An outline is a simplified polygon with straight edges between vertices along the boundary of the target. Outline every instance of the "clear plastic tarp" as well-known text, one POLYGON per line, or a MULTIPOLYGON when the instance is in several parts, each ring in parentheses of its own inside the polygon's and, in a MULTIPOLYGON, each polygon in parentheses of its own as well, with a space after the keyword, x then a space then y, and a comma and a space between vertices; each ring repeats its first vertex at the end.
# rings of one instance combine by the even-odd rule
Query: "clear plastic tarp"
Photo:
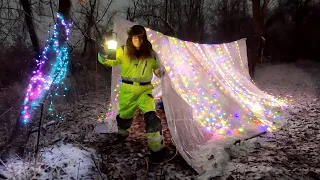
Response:
MULTIPOLYGON (((251 79, 248 72, 248 67, 246 43, 246 39, 241 39, 234 42, 222 44, 199 44, 181 40, 161 34, 146 27, 148 38, 157 54, 157 59, 166 72, 165 76, 160 79, 155 77, 153 80, 155 87, 153 94, 158 97, 162 95, 167 120, 169 129, 178 151, 190 166, 196 170, 199 174, 206 174, 210 176, 217 174, 229 158, 224 148, 231 146, 235 141, 251 137, 265 131, 273 131, 283 124, 280 115, 281 108, 284 104, 284 101, 278 99, 264 92, 257 87, 251 79)), ((112 74, 112 81, 111 106, 113 109, 109 112, 105 122, 108 126, 110 132, 116 132, 116 126, 115 117, 117 113, 118 101, 118 91, 121 78, 120 76, 121 66, 113 67, 112 74)), ((117 40, 119 45, 124 45, 127 38, 127 31, 134 23, 121 19, 116 19, 114 26, 114 30, 117 34, 117 40)))

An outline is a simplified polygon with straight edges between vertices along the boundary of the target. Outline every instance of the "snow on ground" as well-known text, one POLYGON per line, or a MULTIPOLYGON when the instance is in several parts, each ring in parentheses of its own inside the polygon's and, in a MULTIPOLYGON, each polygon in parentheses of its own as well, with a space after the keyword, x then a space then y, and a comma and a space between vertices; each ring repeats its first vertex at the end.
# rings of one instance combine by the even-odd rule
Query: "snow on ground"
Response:
MULTIPOLYGON (((113 143, 113 135, 100 135, 92 133, 94 126, 97 121, 97 116, 107 108, 109 95, 105 89, 101 88, 98 101, 94 101, 98 93, 94 92, 86 94, 83 99, 73 104, 67 104, 62 107, 66 119, 50 127, 42 137, 41 146, 46 148, 42 149, 41 157, 38 168, 32 168, 33 162, 23 164, 21 160, 6 162, 6 169, 2 166, 0 173, 11 177, 13 173, 7 170, 13 168, 16 172, 21 171, 20 179, 31 179, 23 176, 35 172, 41 172, 40 175, 49 179, 54 179, 54 172, 60 172, 61 179, 70 179, 71 175, 75 180, 83 175, 83 179, 97 179, 101 177, 105 179, 192 179, 199 177, 185 162, 182 157, 178 155, 172 161, 159 165, 153 165, 147 162, 143 155, 148 153, 147 145, 143 130, 145 125, 139 112, 135 117, 130 136, 126 143, 113 143), (51 169, 46 173, 44 169, 51 169)), ((236 145, 227 150, 231 159, 220 176, 212 179, 243 179, 247 180, 254 179, 301 179, 305 180, 312 179, 320 179, 320 119, 320 85, 320 64, 307 61, 301 61, 294 64, 282 64, 274 65, 268 64, 257 67, 255 81, 257 86, 266 92, 282 96, 291 95, 294 99, 284 117, 287 122, 282 128, 275 132, 261 135, 236 145)), ((166 125, 164 112, 158 110, 165 130, 166 142, 171 148, 170 134, 166 125)))
POLYGON ((4 166, 0 166, 0 173, 9 179, 47 179, 86 179, 91 178, 97 175, 97 171, 94 164, 94 157, 92 157, 95 151, 88 149, 81 149, 71 144, 57 144, 53 146, 41 149, 40 152, 40 157, 38 162, 26 162, 20 158, 15 158, 8 161, 8 163, 4 163, 3 162, 4 166))

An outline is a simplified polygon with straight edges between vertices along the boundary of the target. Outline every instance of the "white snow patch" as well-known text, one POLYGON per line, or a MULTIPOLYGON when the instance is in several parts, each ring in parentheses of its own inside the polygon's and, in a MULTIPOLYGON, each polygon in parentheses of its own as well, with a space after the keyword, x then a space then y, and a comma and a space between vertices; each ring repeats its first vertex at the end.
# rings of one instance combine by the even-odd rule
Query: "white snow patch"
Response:
POLYGON ((18 179, 16 180, 28 179, 88 179, 85 177, 92 177, 93 174, 98 174, 95 170, 95 166, 91 156, 95 151, 88 149, 84 150, 71 144, 64 144, 62 145, 55 145, 51 147, 47 148, 41 149, 39 154, 40 158, 36 166, 34 162, 24 162, 21 158, 16 158, 11 160, 7 163, 3 163, 0 167, 0 173, 9 179, 18 179))

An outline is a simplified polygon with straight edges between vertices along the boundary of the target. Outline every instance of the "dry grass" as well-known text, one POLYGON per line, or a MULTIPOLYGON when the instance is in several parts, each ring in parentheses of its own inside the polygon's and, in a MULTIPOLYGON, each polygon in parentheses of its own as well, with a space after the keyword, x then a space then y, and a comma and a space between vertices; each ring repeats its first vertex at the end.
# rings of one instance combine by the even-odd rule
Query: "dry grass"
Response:
POLYGON ((0 115, 0 120, 1 124, 0 129, 0 148, 8 139, 8 137, 12 129, 15 124, 15 122, 19 115, 22 96, 22 92, 23 88, 20 84, 16 84, 1 90, 0 95, 0 110, 1 108, 0 115))

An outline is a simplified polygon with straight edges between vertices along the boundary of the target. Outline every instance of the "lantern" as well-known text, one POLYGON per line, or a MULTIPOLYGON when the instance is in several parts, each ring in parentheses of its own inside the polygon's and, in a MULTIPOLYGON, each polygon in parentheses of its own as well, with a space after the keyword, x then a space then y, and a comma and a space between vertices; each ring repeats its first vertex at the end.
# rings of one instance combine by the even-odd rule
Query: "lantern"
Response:
POLYGON ((104 42, 107 47, 108 50, 116 50, 117 48, 117 34, 114 32, 109 32, 105 37, 105 42, 104 42))

